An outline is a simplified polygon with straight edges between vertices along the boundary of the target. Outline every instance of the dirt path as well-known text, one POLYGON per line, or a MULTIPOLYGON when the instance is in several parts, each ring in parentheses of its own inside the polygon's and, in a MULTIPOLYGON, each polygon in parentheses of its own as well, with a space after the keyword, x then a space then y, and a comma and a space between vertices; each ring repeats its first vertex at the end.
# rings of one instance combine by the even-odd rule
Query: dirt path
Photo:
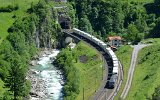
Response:
POLYGON ((132 81, 135 67, 136 66, 136 62, 138 54, 139 51, 143 48, 149 45, 143 44, 138 44, 140 45, 136 45, 135 44, 134 49, 132 53, 132 57, 130 67, 128 72, 128 76, 127 81, 124 88, 122 93, 121 96, 122 99, 125 99, 128 93, 131 86, 132 81))

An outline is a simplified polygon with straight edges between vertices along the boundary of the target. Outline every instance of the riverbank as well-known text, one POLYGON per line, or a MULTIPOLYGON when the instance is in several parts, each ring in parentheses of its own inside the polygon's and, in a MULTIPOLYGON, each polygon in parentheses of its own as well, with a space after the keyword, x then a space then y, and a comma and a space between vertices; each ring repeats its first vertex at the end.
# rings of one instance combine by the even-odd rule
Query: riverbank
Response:
POLYGON ((60 51, 55 49, 51 50, 46 50, 42 51, 38 54, 36 59, 31 61, 30 65, 31 65, 28 72, 27 79, 29 79, 31 81, 31 85, 30 98, 32 100, 41 100, 48 99, 61 100, 63 96, 62 91, 64 80, 63 76, 60 70, 57 69, 52 63, 56 58, 56 57, 60 51))

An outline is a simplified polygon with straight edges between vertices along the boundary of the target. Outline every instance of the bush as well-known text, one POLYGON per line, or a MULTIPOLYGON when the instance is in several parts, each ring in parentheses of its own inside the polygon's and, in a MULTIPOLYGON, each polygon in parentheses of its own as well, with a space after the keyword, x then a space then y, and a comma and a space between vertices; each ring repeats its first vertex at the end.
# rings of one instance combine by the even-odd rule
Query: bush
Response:
POLYGON ((159 85, 156 89, 155 87, 155 91, 152 95, 152 100, 159 100, 160 98, 160 87, 159 85))
POLYGON ((11 12, 19 9, 19 6, 18 5, 12 6, 14 5, 9 5, 6 7, 0 7, 0 12, 11 12))

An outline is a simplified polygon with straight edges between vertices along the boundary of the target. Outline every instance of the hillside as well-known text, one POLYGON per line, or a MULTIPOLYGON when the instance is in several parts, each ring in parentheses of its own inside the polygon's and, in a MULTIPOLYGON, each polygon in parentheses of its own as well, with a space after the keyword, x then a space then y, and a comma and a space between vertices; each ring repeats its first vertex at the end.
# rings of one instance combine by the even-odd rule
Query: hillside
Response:
MULTIPOLYGON (((10 6, 0 8, 0 11, 6 12, 4 13, 0 13, 1 14, 9 14, 18 13, 13 16, 15 18, 11 20, 15 22, 10 26, 6 26, 11 28, 4 30, 6 34, 0 34, 1 35, 5 36, 3 37, 4 41, 1 42, 0 47, 0 91, 1 91, 0 95, 0 99, 4 98, 2 99, 10 100, 14 98, 14 100, 21 99, 24 97, 28 97, 30 90, 30 82, 26 79, 26 75, 29 68, 28 68, 30 60, 33 59, 37 52, 43 48, 51 48, 55 46, 57 44, 53 43, 56 42, 58 38, 62 37, 58 35, 62 32, 60 32, 60 28, 61 27, 56 24, 55 11, 53 11, 53 5, 52 5, 48 2, 41 0, 38 4, 30 6, 31 8, 26 12, 27 8, 30 4, 29 3, 27 7, 21 7, 24 5, 18 6, 19 5, 13 6, 8 5, 10 6), (50 30, 46 32, 45 30, 50 30), (8 37, 5 39, 6 35, 8 37), (4 90, 8 89, 8 91, 4 90)), ((18 1, 16 2, 20 4, 22 3, 27 4, 24 2, 18 1)), ((7 21, 7 16, 6 19, 7 21)))
POLYGON ((155 1, 153 0, 124 0, 122 1, 127 1, 132 2, 132 1, 136 2, 149 3, 155 1))
MULTIPOLYGON (((12 99, 22 99, 29 96, 30 83, 25 79, 29 64, 31 59, 38 59, 34 57, 38 51, 47 48, 51 49, 56 47, 61 48, 65 37, 60 25, 65 26, 67 22, 60 22, 61 24, 56 23, 59 16, 64 20, 68 20, 71 27, 75 27, 88 33, 89 33, 106 42, 106 38, 109 36, 121 36, 126 43, 136 44, 144 39, 151 38, 160 38, 160 4, 159 0, 68 0, 68 3, 64 4, 68 7, 58 10, 54 6, 61 6, 61 3, 54 3, 53 0, 0 0, 0 71, 0 99, 2 98, 7 100, 12 99)), ((82 42, 81 42, 72 50, 68 49, 63 49, 58 58, 59 67, 64 71, 67 81, 64 87, 65 100, 82 100, 84 95, 85 99, 87 99, 93 94, 100 84, 102 77, 102 63, 101 58, 97 51, 82 42)), ((159 49, 160 48, 158 39, 154 39, 141 42, 146 43, 150 43, 154 42, 152 46, 142 49, 139 56, 131 90, 127 99, 128 100, 136 99, 139 100, 148 98, 152 98, 152 95, 159 84, 160 73, 159 63, 160 58, 159 49)), ((129 46, 122 46, 116 53, 124 68, 124 80, 122 84, 121 92, 127 77, 127 73, 130 62, 130 55, 133 49, 129 46)), ((116 99, 119 99, 119 93, 116 99)))
POLYGON ((0 24, 1 22, 0 27, 0 44, 4 38, 5 39, 8 34, 7 29, 8 31, 8 29, 13 23, 16 19, 17 18, 21 18, 22 17, 27 16, 27 12, 26 14, 27 9, 31 7, 31 5, 32 1, 34 5, 35 4, 40 0, 0 0, 1 4, 0 2, 0 8, 2 7, 6 7, 10 5, 16 5, 20 8, 18 10, 11 12, 0 12, 0 24), (14 17, 12 16, 16 15, 16 18, 12 18, 14 17))
POLYGON ((147 47, 143 48, 140 52, 138 56, 138 59, 136 67, 134 74, 133 82, 130 90, 129 93, 128 98, 127 96, 126 100, 141 100, 152 99, 152 96, 155 90, 160 84, 159 85, 160 81, 160 66, 159 68, 160 62, 160 48, 159 44, 154 44, 154 45, 147 47))
POLYGON ((102 65, 102 59, 100 54, 93 48, 89 46, 91 45, 86 44, 83 42, 79 42, 76 47, 72 50, 71 50, 67 48, 62 50, 58 56, 56 60, 56 63, 59 65, 56 67, 59 67, 64 71, 67 81, 64 87, 64 99, 67 100, 82 100, 84 95, 85 100, 89 100, 89 97, 91 97, 99 87, 102 80, 102 69, 104 72, 102 65))

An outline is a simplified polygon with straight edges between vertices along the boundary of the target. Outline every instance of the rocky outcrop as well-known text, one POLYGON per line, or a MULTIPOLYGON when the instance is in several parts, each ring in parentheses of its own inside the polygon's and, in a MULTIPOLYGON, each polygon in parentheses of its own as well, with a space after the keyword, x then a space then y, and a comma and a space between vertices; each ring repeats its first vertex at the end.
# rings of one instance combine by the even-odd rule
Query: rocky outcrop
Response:
POLYGON ((31 81, 31 87, 30 96, 36 98, 38 98, 44 100, 47 94, 47 91, 44 90, 46 90, 45 87, 46 89, 45 83, 46 82, 42 79, 35 76, 39 73, 41 73, 35 70, 29 70, 27 78, 31 81))

